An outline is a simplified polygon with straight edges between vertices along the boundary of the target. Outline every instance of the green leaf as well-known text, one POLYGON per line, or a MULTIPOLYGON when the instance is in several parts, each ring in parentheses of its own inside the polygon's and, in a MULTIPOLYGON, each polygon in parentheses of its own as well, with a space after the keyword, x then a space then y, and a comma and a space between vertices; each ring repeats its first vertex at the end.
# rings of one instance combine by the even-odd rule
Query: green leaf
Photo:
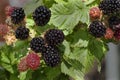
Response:
POLYGON ((16 56, 15 58, 15 53, 10 53, 9 57, 11 62, 11 66, 12 65, 16 64, 17 60, 16 56))
POLYGON ((10 61, 8 57, 10 56, 8 56, 3 52, 2 51, 1 57, 1 61, 5 63, 10 63, 10 61))
POLYGON ((10 76, 10 80, 19 80, 17 75, 11 74, 10 76))
POLYGON ((62 3, 54 4, 51 9, 52 13, 52 18, 51 16, 50 24, 53 24, 60 29, 62 29, 69 32, 68 33, 68 34, 72 33, 72 32, 74 28, 79 22, 80 21, 84 23, 88 23, 89 22, 88 9, 84 4, 85 3, 81 3, 81 0, 77 0, 68 2, 65 4, 62 3))
POLYGON ((5 71, 0 65, 0 80, 7 80, 6 77, 5 71))
POLYGON ((96 57, 99 61, 101 61, 105 54, 106 50, 106 49, 103 42, 99 40, 97 40, 93 38, 94 39, 89 40, 89 46, 88 46, 90 53, 96 57))
MULTIPOLYGON (((66 39, 68 40, 66 41, 69 41, 72 45, 72 47, 87 47, 89 39, 90 38, 89 35, 88 31, 85 29, 80 29, 80 26, 78 26, 76 30, 76 27, 74 31, 72 34, 68 35, 66 39)), ((83 28, 86 28, 86 26, 83 26, 83 28)))
POLYGON ((74 59, 66 58, 66 60, 71 66, 77 70, 81 70, 83 66, 80 62, 80 61, 74 59))
POLYGON ((92 6, 98 6, 101 0, 89 0, 85 1, 85 3, 86 5, 91 7, 92 6))
MULTIPOLYGON (((30 71, 20 72, 19 77, 20 80, 30 80, 32 77, 32 72, 34 71, 28 70, 30 71)), ((37 79, 36 78, 36 80, 37 80, 37 79)))
POLYGON ((19 79, 21 80, 25 80, 27 76, 27 71, 23 72, 21 72, 19 76, 19 79))
POLYGON ((53 0, 43 0, 44 5, 49 8, 50 7, 56 2, 53 0))
POLYGON ((55 78, 60 75, 61 71, 60 67, 56 67, 54 68, 48 68, 47 71, 49 72, 46 73, 48 80, 53 80, 55 78))
POLYGON ((56 3, 60 3, 65 4, 66 3, 65 0, 55 0, 56 3))
POLYGON ((26 20, 26 26, 29 27, 34 26, 34 21, 32 19, 28 18, 26 20))
POLYGON ((49 29, 55 28, 55 26, 47 24, 48 25, 43 26, 45 27, 35 26, 34 28, 36 32, 38 35, 36 36, 39 36, 43 34, 45 34, 43 33, 49 29))
MULTIPOLYGON (((34 71, 29 70, 28 72, 27 70, 26 79, 24 80, 30 80, 32 77, 32 72, 34 71)), ((37 80, 37 79, 36 78, 36 80, 37 80)))
POLYGON ((2 65, 5 69, 11 73, 15 73, 14 72, 12 65, 6 63, 2 63, 2 65))
POLYGON ((69 41, 68 43, 65 39, 63 43, 63 44, 65 47, 64 55, 67 56, 69 56, 70 52, 71 54, 70 46, 69 41))
POLYGON ((90 55, 89 53, 84 57, 83 61, 84 60, 82 63, 82 64, 84 67, 82 70, 85 74, 89 72, 93 67, 94 63, 96 59, 93 55, 90 55))
POLYGON ((77 60, 81 62, 82 64, 86 58, 86 57, 88 54, 88 50, 85 48, 74 48, 73 52, 69 55, 69 58, 77 60))
POLYGON ((84 80, 84 74, 82 72, 71 67, 72 68, 68 68, 65 63, 62 62, 61 67, 61 71, 66 74, 75 79, 76 80, 84 80))
POLYGON ((24 8, 26 15, 31 15, 29 14, 33 13, 34 10, 39 6, 43 4, 42 0, 33 0, 29 2, 24 8))
POLYGON ((22 41, 18 40, 15 44, 14 46, 14 50, 18 50, 24 48, 26 45, 27 47, 29 43, 26 39, 26 41, 22 41))

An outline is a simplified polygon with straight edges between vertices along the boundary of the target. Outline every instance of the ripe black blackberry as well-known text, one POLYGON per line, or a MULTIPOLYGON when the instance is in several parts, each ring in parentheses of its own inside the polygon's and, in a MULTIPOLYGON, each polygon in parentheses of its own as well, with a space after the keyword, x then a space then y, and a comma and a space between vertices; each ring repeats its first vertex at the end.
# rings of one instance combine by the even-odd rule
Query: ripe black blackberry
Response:
POLYGON ((33 18, 36 24, 36 25, 40 26, 44 26, 45 25, 49 22, 51 15, 51 11, 47 8, 44 6, 40 6, 37 8, 36 9, 33 13, 33 18))
POLYGON ((21 26, 17 28, 15 32, 15 35, 17 39, 23 40, 28 38, 29 36, 29 29, 21 26))
POLYGON ((46 49, 46 50, 43 54, 42 52, 42 56, 47 66, 53 67, 57 66, 60 62, 60 58, 59 51, 57 48, 51 46, 47 46, 46 49))
POLYGON ((41 37, 36 37, 32 39, 30 43, 30 48, 37 53, 40 52, 44 52, 45 50, 45 43, 43 38, 41 37))
POLYGON ((23 8, 15 8, 11 14, 11 20, 13 24, 17 24, 21 23, 24 19, 25 18, 25 14, 23 8))
POLYGON ((101 2, 99 6, 99 7, 103 12, 105 14, 109 14, 118 13, 120 10, 120 0, 105 0, 101 1, 101 2))
POLYGON ((104 25, 103 26, 102 22, 98 21, 94 21, 90 24, 89 29, 89 31, 92 36, 93 34, 93 36, 98 38, 99 37, 105 36, 103 35, 106 33, 106 29, 104 25))
POLYGON ((62 30, 55 29, 51 29, 47 31, 44 36, 46 43, 50 45, 57 45, 63 42, 64 40, 64 32, 63 34, 62 30))
POLYGON ((120 18, 116 16, 112 16, 108 19, 109 27, 113 30, 114 30, 118 28, 120 28, 120 26, 117 25, 120 25, 120 18))

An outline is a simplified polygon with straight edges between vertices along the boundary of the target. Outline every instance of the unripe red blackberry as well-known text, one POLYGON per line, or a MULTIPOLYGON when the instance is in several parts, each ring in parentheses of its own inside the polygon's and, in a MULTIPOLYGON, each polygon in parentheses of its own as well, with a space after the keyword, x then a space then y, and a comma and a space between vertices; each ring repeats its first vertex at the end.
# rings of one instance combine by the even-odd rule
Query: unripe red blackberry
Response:
POLYGON ((101 13, 100 9, 97 7, 92 7, 89 12, 89 15, 92 20, 99 19, 100 19, 101 13))
POLYGON ((99 7, 102 11, 103 13, 108 15, 109 14, 118 13, 120 10, 120 0, 102 0, 99 6, 99 7))
POLYGON ((25 57, 21 59, 19 64, 18 65, 18 70, 21 72, 23 72, 27 70, 28 68, 26 60, 26 57, 25 57))
POLYGON ((50 45, 56 45, 60 44, 64 41, 64 37, 65 37, 63 32, 61 31, 63 30, 55 29, 51 29, 47 31, 44 36, 46 43, 50 45))
POLYGON ((120 40, 120 29, 116 29, 114 33, 114 36, 116 40, 120 40))
POLYGON ((17 28, 15 32, 15 37, 18 39, 23 40, 28 38, 29 36, 29 29, 21 26, 17 28))
POLYGON ((109 25, 112 30, 116 30, 116 29, 120 28, 119 24, 120 26, 120 18, 116 16, 111 16, 108 20, 109 25))
POLYGON ((44 52, 45 48, 45 42, 43 38, 41 37, 36 37, 32 39, 30 43, 30 47, 33 51, 37 53, 40 52, 44 52))
POLYGON ((114 32, 109 28, 106 29, 105 39, 112 39, 114 34, 114 32))
POLYGON ((90 24, 89 29, 90 34, 97 38, 104 36, 105 32, 106 34, 106 29, 102 22, 98 21, 94 21, 90 24))
POLYGON ((8 5, 5 9, 6 16, 11 16, 12 12, 14 11, 15 7, 9 6, 8 5))
POLYGON ((33 18, 36 24, 36 25, 40 26, 44 26, 45 25, 49 22, 51 15, 51 11, 47 8, 44 6, 40 6, 37 8, 36 9, 33 13, 33 18))
POLYGON ((13 24, 17 24, 21 23, 24 19, 25 17, 25 13, 23 9, 24 8, 15 8, 11 14, 11 20, 13 24))
POLYGON ((53 67, 57 66, 60 62, 60 58, 59 51, 57 48, 51 46, 47 46, 46 49, 46 50, 43 54, 42 52, 42 56, 47 66, 53 67))
POLYGON ((9 31, 9 30, 8 26, 4 24, 0 24, 0 36, 2 37, 6 35, 9 31))
POLYGON ((26 57, 27 66, 31 69, 34 70, 38 69, 38 68, 40 64, 40 58, 38 54, 34 53, 29 53, 26 57))

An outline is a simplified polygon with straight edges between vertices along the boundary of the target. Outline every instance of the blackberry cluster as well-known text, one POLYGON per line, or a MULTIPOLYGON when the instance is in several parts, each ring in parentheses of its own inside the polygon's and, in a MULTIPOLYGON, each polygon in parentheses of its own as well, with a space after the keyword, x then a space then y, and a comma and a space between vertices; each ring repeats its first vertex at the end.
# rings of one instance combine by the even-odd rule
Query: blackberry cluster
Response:
POLYGON ((45 43, 43 38, 41 37, 36 37, 32 39, 30 43, 30 45, 31 49, 37 53, 40 52, 44 52, 45 50, 45 43))
POLYGON ((36 25, 40 26, 44 26, 45 25, 49 22, 51 15, 51 11, 47 8, 44 6, 40 6, 37 8, 36 9, 33 13, 33 18, 36 24, 36 25))
POLYGON ((120 28, 119 24, 120 26, 120 18, 116 16, 111 16, 108 21, 109 25, 110 28, 114 30, 118 28, 120 28))
POLYGON ((29 36, 29 29, 21 26, 17 28, 15 32, 15 37, 18 39, 23 40, 28 38, 29 36))
POLYGON ((102 0, 99 6, 99 7, 103 12, 103 13, 107 15, 110 14, 116 13, 120 11, 120 0, 103 0, 103 2, 102 0))
POLYGON ((25 14, 23 8, 16 8, 12 11, 11 16, 11 20, 13 24, 17 24, 21 23, 24 19, 25 18, 25 14))
POLYGON ((48 66, 53 67, 57 66, 60 62, 60 58, 59 51, 57 48, 51 46, 47 46, 46 49, 46 50, 42 55, 44 60, 47 65, 48 66))
POLYGON ((56 45, 61 44, 64 40, 64 34, 61 30, 55 29, 51 29, 47 31, 44 37, 47 44, 52 45, 56 45))
POLYGON ((106 29, 104 25, 103 26, 102 22, 98 21, 94 21, 90 24, 89 29, 90 34, 94 36, 95 37, 100 37, 104 36, 105 32, 106 34, 106 29))

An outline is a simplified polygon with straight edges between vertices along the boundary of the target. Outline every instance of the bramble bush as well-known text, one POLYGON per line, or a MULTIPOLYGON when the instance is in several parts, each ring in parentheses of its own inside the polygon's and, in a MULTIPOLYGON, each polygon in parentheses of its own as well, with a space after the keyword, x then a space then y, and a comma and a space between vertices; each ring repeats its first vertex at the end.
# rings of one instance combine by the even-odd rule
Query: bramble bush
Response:
POLYGON ((5 25, 1 24, 0 34, 4 37, 5 41, 4 45, 0 47, 0 80, 34 80, 32 79, 39 80, 67 80, 71 79, 76 80, 84 80, 84 76, 93 68, 95 60, 97 61, 99 66, 98 71, 100 71, 102 58, 104 58, 108 49, 107 43, 111 42, 118 43, 120 38, 120 19, 119 15, 120 7, 120 0, 102 0, 104 1, 96 0, 33 0, 22 8, 10 6, 6 7, 6 14, 7 16, 5 25), (6 24, 9 30, 2 31, 6 24))

